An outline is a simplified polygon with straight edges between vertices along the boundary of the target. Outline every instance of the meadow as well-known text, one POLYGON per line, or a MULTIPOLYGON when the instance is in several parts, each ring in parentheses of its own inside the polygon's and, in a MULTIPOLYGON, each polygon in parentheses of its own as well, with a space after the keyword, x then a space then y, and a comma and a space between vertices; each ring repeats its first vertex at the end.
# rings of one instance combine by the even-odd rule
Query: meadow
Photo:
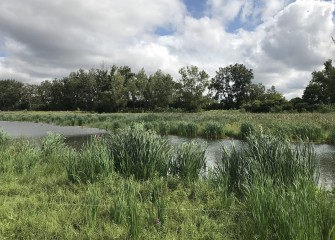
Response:
POLYGON ((146 129, 151 129, 162 135, 175 135, 189 137, 202 137, 208 139, 243 139, 249 130, 258 130, 261 128, 271 134, 280 134, 293 141, 300 139, 311 142, 326 143, 335 143, 335 113, 258 113, 248 113, 237 111, 221 111, 210 111, 194 113, 167 112, 157 113, 114 113, 102 114, 82 112, 32 112, 28 111, 0 112, 0 121, 19 121, 42 122, 59 125, 95 127, 112 131, 129 126, 135 123, 144 123, 146 129))
MULTIPOLYGON (((0 239, 284 239, 323 239, 328 240, 335 239, 335 211, 334 192, 317 187, 317 163, 313 146, 296 137, 296 147, 292 147, 286 134, 275 134, 246 124, 246 118, 238 122, 225 122, 229 118, 213 118, 210 126, 217 126, 222 120, 222 124, 240 124, 246 144, 241 150, 222 148, 222 158, 214 169, 207 169, 204 154, 206 146, 194 142, 184 143, 173 149, 166 139, 147 126, 149 122, 165 123, 169 125, 181 121, 187 124, 185 115, 166 114, 164 120, 158 118, 164 114, 107 115, 58 113, 54 117, 65 121, 69 115, 73 118, 82 117, 82 125, 116 123, 120 123, 106 136, 96 136, 81 149, 74 149, 66 145, 62 136, 54 134, 44 137, 39 145, 34 144, 25 139, 13 139, 0 132, 0 219, 0 239), (87 121, 100 117, 100 121, 87 121), (130 126, 121 127, 124 123, 130 126), (145 118, 153 120, 145 122, 145 118)), ((206 114, 189 115, 189 121, 193 120, 198 132, 213 129, 206 126, 206 114)), ((40 120, 49 117, 49 113, 26 113, 26 122, 38 115, 40 120)), ((12 120, 23 118, 20 112, 10 115, 12 120)), ((232 118, 238 119, 240 114, 236 113, 232 118)), ((236 126, 236 135, 241 134, 236 126)), ((207 137, 220 137, 216 134, 207 137)))

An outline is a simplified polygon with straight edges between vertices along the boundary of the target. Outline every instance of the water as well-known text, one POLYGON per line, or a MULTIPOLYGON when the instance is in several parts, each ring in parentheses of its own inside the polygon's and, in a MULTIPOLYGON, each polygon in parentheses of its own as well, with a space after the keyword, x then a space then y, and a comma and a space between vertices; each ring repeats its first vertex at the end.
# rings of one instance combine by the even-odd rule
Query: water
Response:
POLYGON ((77 148, 81 147, 83 143, 85 143, 90 140, 91 136, 96 135, 105 134, 106 131, 95 128, 90 128, 74 126, 59 126, 43 123, 24 122, 20 122, 0 121, 0 129, 1 129, 10 136, 16 138, 24 137, 27 138, 32 138, 37 141, 45 136, 49 133, 53 132, 54 133, 58 133, 64 136, 66 140, 65 141, 71 146, 77 148))
MULTIPOLYGON (((21 122, 0 121, 0 128, 10 136, 17 138, 22 137, 27 137, 36 139, 40 139, 45 136, 50 132, 62 134, 65 137, 68 144, 76 148, 80 148, 82 144, 90 141, 91 135, 104 134, 106 133, 106 131, 94 128, 89 128, 73 126, 57 126, 43 123, 21 122)), ((326 187, 331 187, 335 188, 335 145, 319 144, 321 145, 315 145, 315 150, 320 163, 320 184, 326 187)), ((237 140, 206 141, 202 139, 192 139, 175 136, 168 136, 169 141, 174 147, 184 142, 194 140, 200 142, 206 142, 207 144, 206 156, 207 160, 207 166, 210 167, 214 166, 216 162, 221 156, 222 145, 229 148, 233 144, 236 148, 240 148, 243 143, 237 140)))
MULTIPOLYGON (((317 157, 319 161, 319 169, 320 173, 319 180, 319 184, 327 188, 335 188, 335 145, 321 144, 315 144, 314 147, 317 157)), ((207 148, 206 152, 207 162, 208 167, 214 166, 217 160, 221 158, 222 146, 228 147, 228 148, 232 146, 232 143, 238 150, 242 145, 244 143, 238 140, 231 141, 233 140, 222 140, 218 141, 207 141, 207 148)), ((204 142, 204 140, 197 138, 198 139, 193 139, 175 136, 167 136, 172 145, 176 146, 179 144, 193 140, 200 142, 204 142)))

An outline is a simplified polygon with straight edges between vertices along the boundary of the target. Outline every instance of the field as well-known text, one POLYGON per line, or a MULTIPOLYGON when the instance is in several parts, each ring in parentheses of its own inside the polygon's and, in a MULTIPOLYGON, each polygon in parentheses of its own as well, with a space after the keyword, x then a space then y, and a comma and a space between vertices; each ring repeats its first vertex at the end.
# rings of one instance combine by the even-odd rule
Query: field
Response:
POLYGON ((124 113, 102 114, 79 112, 0 112, 0 121, 25 121, 50 123, 58 125, 81 126, 95 127, 113 131, 120 128, 124 128, 134 123, 144 122, 146 129, 152 129, 162 135, 170 134, 175 135, 191 137, 201 137, 209 139, 215 139, 230 138, 241 139, 249 129, 257 129, 261 128, 271 134, 281 134, 293 141, 301 138, 305 141, 325 143, 335 143, 335 113, 289 113, 267 114, 244 113, 237 111, 211 111, 196 113, 124 113))
POLYGON ((316 180, 316 161, 313 147, 302 140, 329 142, 334 127, 333 114, 298 114, 258 115, 235 112, 217 112, 186 114, 179 113, 135 114, 99 114, 64 112, 55 113, 19 112, 2 112, 1 120, 39 121, 65 125, 80 125, 102 127, 112 132, 107 137, 96 136, 84 148, 77 150, 67 147, 61 135, 47 135, 40 145, 34 145, 25 139, 13 139, 0 132, 0 219, 0 239, 284 239, 324 239, 330 240, 335 239, 335 212, 334 191, 317 188, 316 180), (222 149, 222 158, 215 169, 207 169, 204 160, 205 147, 194 142, 182 144, 174 150, 166 140, 151 129, 157 130, 160 134, 172 134, 213 138, 237 137, 245 139, 247 144, 241 151, 222 149), (292 133, 286 129, 300 129, 300 135, 292 133), (298 142, 294 149, 290 144, 291 140, 298 142))

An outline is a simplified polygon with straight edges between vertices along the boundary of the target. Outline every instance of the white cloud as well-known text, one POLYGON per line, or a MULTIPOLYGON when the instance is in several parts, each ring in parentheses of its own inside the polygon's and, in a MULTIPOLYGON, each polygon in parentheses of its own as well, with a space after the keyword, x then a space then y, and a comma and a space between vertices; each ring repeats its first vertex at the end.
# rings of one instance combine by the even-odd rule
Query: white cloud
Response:
POLYGON ((0 5, 0 52, 6 53, 0 62, 0 78, 15 78, 25 82, 65 76, 71 71, 81 68, 99 67, 102 62, 106 64, 128 65, 136 71, 143 67, 150 73, 160 68, 178 78, 178 68, 192 64, 204 69, 212 76, 218 68, 239 62, 254 70, 256 82, 262 82, 268 86, 274 85, 289 97, 299 95, 310 79, 310 73, 321 66, 329 58, 334 56, 335 48, 330 37, 335 35, 333 18, 334 6, 333 2, 316 0, 295 1, 287 0, 207 0, 207 15, 197 20, 189 15, 182 0, 130 0, 116 1, 102 0, 98 2, 93 0, 82 1, 72 0, 45 1, 40 0, 1 0, 0 5), (229 24, 234 24, 237 19, 241 23, 258 25, 253 30, 238 29, 233 33, 226 32, 229 24), (158 36, 155 31, 158 27, 172 29, 174 33, 164 36, 158 36))

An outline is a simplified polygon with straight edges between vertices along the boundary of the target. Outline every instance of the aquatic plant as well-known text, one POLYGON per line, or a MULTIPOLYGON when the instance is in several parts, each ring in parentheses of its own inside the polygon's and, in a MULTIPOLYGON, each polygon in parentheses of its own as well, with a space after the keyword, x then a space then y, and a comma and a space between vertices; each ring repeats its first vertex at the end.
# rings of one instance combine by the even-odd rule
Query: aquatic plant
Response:
POLYGON ((177 149, 175 158, 171 160, 169 166, 169 170, 170 174, 175 175, 179 177, 184 180, 190 181, 194 181, 199 179, 201 173, 205 172, 206 166, 206 156, 205 158, 206 147, 204 144, 200 144, 193 141, 191 142, 186 142, 179 145, 177 149))
POLYGON ((145 131, 143 124, 136 124, 131 127, 121 130, 110 136, 109 147, 114 164, 115 170, 126 177, 134 176, 137 179, 141 179, 145 180, 151 178, 156 175, 162 176, 166 176, 168 169, 168 163, 170 159, 170 152, 171 148, 166 139, 161 137, 151 130, 145 131))
POLYGON ((71 152, 69 154, 67 163, 66 168, 68 179, 74 182, 81 182, 85 183, 89 182, 92 183, 96 181, 99 177, 103 177, 107 176, 111 173, 113 168, 113 164, 109 154, 109 150, 106 143, 106 139, 102 136, 92 136, 91 141, 84 146, 82 151, 79 152, 74 150, 71 152))

